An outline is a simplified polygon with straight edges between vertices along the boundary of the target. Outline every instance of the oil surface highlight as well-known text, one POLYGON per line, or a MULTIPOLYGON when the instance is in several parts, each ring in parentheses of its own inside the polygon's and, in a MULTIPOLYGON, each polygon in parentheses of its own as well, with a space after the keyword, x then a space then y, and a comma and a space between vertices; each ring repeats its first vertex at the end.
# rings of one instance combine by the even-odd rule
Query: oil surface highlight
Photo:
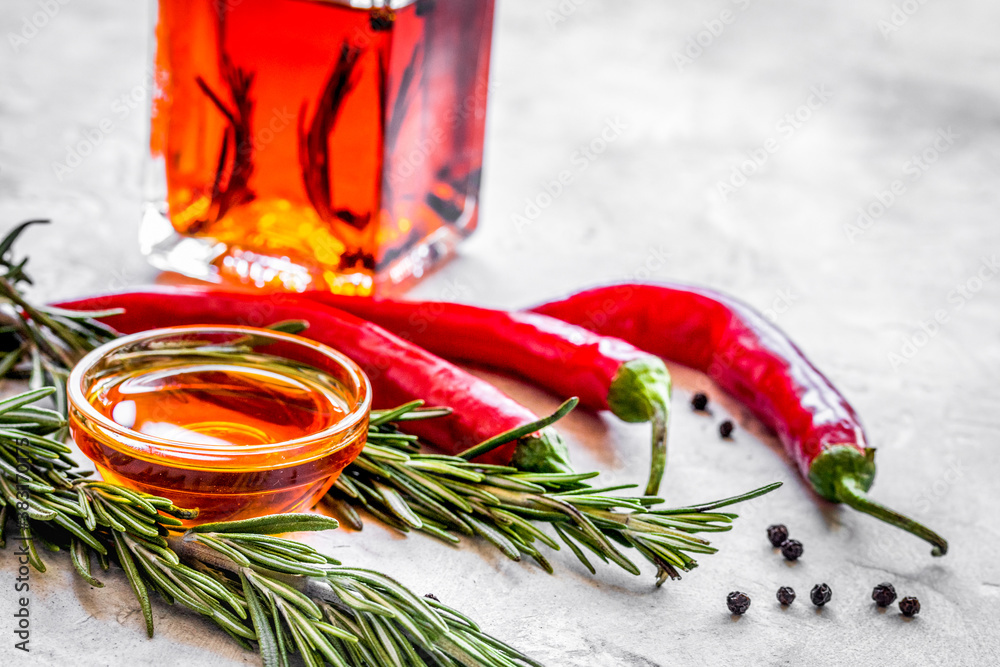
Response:
POLYGON ((329 383, 320 381, 314 371, 282 367, 281 372, 248 364, 228 361, 212 363, 180 361, 133 373, 125 372, 104 378, 95 387, 88 400, 103 414, 122 426, 147 435, 196 445, 229 446, 271 444, 292 440, 323 431, 343 419, 347 411, 346 401, 329 383))

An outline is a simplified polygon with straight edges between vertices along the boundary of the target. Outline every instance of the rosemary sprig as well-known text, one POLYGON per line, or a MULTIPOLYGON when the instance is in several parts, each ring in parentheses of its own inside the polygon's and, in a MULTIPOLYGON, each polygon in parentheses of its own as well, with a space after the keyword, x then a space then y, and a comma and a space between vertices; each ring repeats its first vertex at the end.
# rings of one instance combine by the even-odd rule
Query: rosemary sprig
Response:
MULTIPOLYGON (((401 432, 393 422, 441 416, 447 412, 436 408, 423 408, 419 400, 390 411, 373 411, 366 447, 356 461, 343 471, 327 498, 341 518, 357 530, 364 525, 354 507, 361 507, 382 522, 402 532, 417 530, 455 544, 461 535, 483 537, 515 562, 528 555, 550 573, 554 570, 539 548, 543 545, 557 551, 561 544, 537 526, 547 523, 593 575, 597 573, 586 552, 638 576, 639 568, 620 549, 633 548, 657 567, 657 586, 698 566, 692 554, 713 554, 717 549, 695 533, 730 531, 736 514, 714 510, 763 495, 781 486, 777 482, 740 495, 714 502, 669 509, 656 508, 664 500, 648 496, 616 496, 609 493, 637 487, 633 484, 595 489, 585 482, 598 476, 597 472, 570 474, 527 473, 513 467, 473 463, 461 457, 421 453, 415 438, 401 432)), ((491 440, 502 443, 511 439, 500 436, 491 440)))
MULTIPOLYGON (((513 438, 514 434, 501 434, 457 457, 421 453, 415 437, 401 433, 392 422, 443 416, 448 410, 422 407, 417 401, 392 411, 373 412, 366 446, 359 458, 344 471, 328 497, 342 518, 359 530, 363 524, 354 507, 361 507, 381 521, 401 531, 418 530, 455 544, 461 535, 483 537, 514 561, 527 554, 551 573, 552 567, 539 548, 543 545, 556 550, 564 543, 592 573, 597 573, 585 552, 639 575, 639 570, 620 548, 633 548, 657 567, 657 585, 697 566, 694 554, 711 554, 717 550, 696 533, 728 531, 737 514, 711 511, 767 493, 781 485, 772 484, 738 496, 704 505, 669 509, 657 508, 664 500, 655 497, 609 495, 635 486, 596 488, 586 483, 598 473, 570 474, 525 473, 515 467, 484 465, 467 460, 513 438), (551 524, 559 541, 539 528, 537 524, 551 524)), ((49 384, 58 390, 57 403, 65 413, 65 378, 74 359, 116 334, 93 319, 108 313, 79 313, 30 305, 20 294, 17 284, 31 281, 24 272, 25 260, 16 263, 9 255, 14 242, 24 229, 37 221, 30 221, 15 228, 0 243, 0 299, 5 299, 10 323, 3 332, 14 337, 13 351, 0 362, 0 371, 15 372, 19 359, 9 360, 11 354, 30 355, 33 386, 49 384)), ((50 426, 59 414, 41 414, 29 407, 14 415, 22 432, 37 432, 34 416, 50 426)), ((527 429, 529 433, 573 408, 569 402, 554 415, 527 429)), ((105 512, 117 530, 124 520, 113 505, 105 512)), ((297 321, 273 325, 282 330, 299 331, 305 324, 297 321)), ((62 466, 76 466, 61 450, 56 455, 62 466)))
POLYGON ((0 545, 4 544, 8 516, 14 520, 22 550, 38 572, 47 569, 35 546, 68 551, 77 573, 94 587, 104 586, 90 569, 94 556, 106 571, 113 556, 123 569, 142 610, 148 635, 154 634, 150 592, 157 592, 169 604, 182 604, 212 621, 248 650, 255 642, 267 667, 288 666, 290 654, 297 653, 306 665, 367 666, 371 665, 512 667, 539 664, 482 631, 458 612, 434 600, 419 597, 389 577, 367 569, 346 566, 303 543, 274 536, 286 532, 337 528, 337 521, 317 515, 290 514, 198 526, 181 536, 170 534, 197 513, 174 506, 170 500, 133 491, 114 484, 88 479, 68 456, 69 448, 51 436, 65 428, 60 414, 32 404, 55 393, 52 387, 28 392, 0 401, 0 545))
MULTIPOLYGON (((695 533, 728 531, 737 514, 710 511, 762 495, 781 485, 773 484, 724 500, 702 506, 668 509, 658 508, 663 499, 645 496, 612 496, 610 492, 635 488, 631 485, 596 489, 585 483, 599 473, 569 474, 526 473, 514 467, 482 465, 466 460, 515 437, 511 434, 499 435, 457 457, 421 453, 415 437, 403 434, 391 422, 447 415, 447 410, 421 407, 418 401, 391 411, 373 412, 366 446, 359 458, 344 470, 328 497, 342 518, 359 530, 363 524, 355 507, 362 507, 379 520, 403 532, 416 529, 451 543, 459 542, 459 535, 483 537, 514 561, 527 554, 551 573, 552 567, 539 548, 543 545, 558 550, 563 542, 592 573, 597 573, 585 552, 637 575, 640 571, 619 547, 632 548, 657 567, 657 585, 697 566, 694 554, 711 554, 717 550, 695 533), (537 526, 550 523, 559 541, 537 526)), ((0 243, 0 265, 14 283, 0 279, 0 299, 7 297, 14 323, 8 333, 17 336, 17 349, 26 348, 35 362, 37 385, 50 384, 63 393, 56 398, 64 413, 64 383, 68 370, 46 348, 62 349, 77 356, 116 335, 93 319, 106 313, 79 313, 31 306, 20 294, 15 284, 30 281, 24 273, 25 260, 15 263, 8 255, 20 231, 37 221, 30 221, 15 228, 0 243), (90 337, 77 339, 78 329, 90 333, 90 337)), ((300 331, 305 323, 297 321, 272 325, 281 330, 300 331)), ((573 407, 568 404, 549 420, 554 420, 573 407)), ((541 428, 538 423, 525 432, 541 428)))
POLYGON ((72 367, 83 355, 119 335, 114 330, 96 320, 121 311, 115 310, 85 312, 65 310, 53 307, 33 305, 24 298, 21 289, 32 282, 25 270, 27 257, 15 262, 12 256, 12 248, 21 233, 32 225, 47 224, 49 220, 29 220, 14 227, 0 242, 0 351, 0 377, 12 377, 28 379, 32 390, 47 386, 56 387, 55 401, 59 412, 66 414, 65 382, 72 367))
POLYGON ((228 122, 228 128, 224 131, 210 196, 210 207, 205 217, 192 223, 186 232, 195 233, 203 231, 206 226, 224 217, 231 208, 250 202, 256 195, 248 185, 254 170, 254 143, 252 139, 253 116, 255 108, 255 102, 252 92, 255 74, 233 64, 229 57, 223 53, 220 63, 221 76, 233 102, 230 108, 200 75, 194 79, 199 88, 228 122))
POLYGON ((317 99, 311 120, 307 120, 308 105, 305 101, 301 106, 298 121, 298 156, 303 182, 307 195, 317 214, 324 222, 342 227, 341 222, 360 230, 366 225, 368 217, 358 218, 335 209, 333 166, 329 143, 347 98, 359 82, 358 63, 363 51, 345 41, 341 45, 335 62, 317 99))

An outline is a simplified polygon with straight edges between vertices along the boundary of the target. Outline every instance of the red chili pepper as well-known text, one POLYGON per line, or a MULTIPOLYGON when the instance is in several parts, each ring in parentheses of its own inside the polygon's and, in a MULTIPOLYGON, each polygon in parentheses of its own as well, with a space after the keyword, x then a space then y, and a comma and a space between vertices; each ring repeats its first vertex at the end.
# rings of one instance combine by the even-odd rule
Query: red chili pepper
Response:
POLYGON ((499 311, 454 303, 383 300, 339 296, 321 291, 305 295, 376 323, 403 338, 447 359, 486 366, 522 377, 562 397, 579 396, 581 404, 593 410, 609 410, 627 422, 653 421, 652 460, 645 494, 656 495, 665 465, 671 384, 670 375, 662 360, 623 341, 600 335, 557 319, 533 313, 499 311))
POLYGON ((948 542, 928 528, 867 498, 875 474, 874 449, 869 448, 858 415, 841 393, 813 365, 782 331, 747 305, 711 290, 666 284, 621 284, 587 290, 559 301, 538 306, 534 310, 631 343, 644 350, 708 374, 718 385, 744 403, 760 420, 776 432, 786 450, 820 497, 843 503, 917 535, 934 545, 932 555, 944 555, 948 542))
POLYGON ((451 415, 439 419, 407 421, 404 428, 455 455, 479 443, 491 442, 495 446, 474 449, 479 461, 502 465, 513 464, 522 469, 543 472, 570 472, 565 444, 554 430, 546 427, 495 448, 496 434, 522 428, 537 421, 535 415, 490 384, 365 320, 295 295, 234 292, 186 288, 164 290, 132 291, 71 300, 56 305, 63 308, 81 310, 124 308, 124 313, 105 318, 105 323, 124 333, 185 324, 238 324, 262 326, 289 319, 306 319, 310 325, 303 335, 330 346, 353 358, 365 371, 372 383, 374 408, 390 408, 416 399, 454 409, 451 415))

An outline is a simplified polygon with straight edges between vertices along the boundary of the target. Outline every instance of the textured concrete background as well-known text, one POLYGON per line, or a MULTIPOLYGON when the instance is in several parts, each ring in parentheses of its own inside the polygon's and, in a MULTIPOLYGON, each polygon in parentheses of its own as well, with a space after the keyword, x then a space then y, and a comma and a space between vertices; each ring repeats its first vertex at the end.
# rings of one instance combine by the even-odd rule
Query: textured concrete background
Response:
MULTIPOLYGON (((857 405, 879 450, 878 499, 918 516, 952 540, 948 557, 932 560, 924 543, 868 518, 814 501, 770 440, 727 402, 709 419, 686 408, 692 389, 710 387, 706 379, 680 370, 666 495, 678 503, 708 499, 779 479, 786 487, 746 508, 735 530, 714 540, 722 549, 682 581, 654 591, 649 567, 638 579, 605 567, 591 578, 568 552, 554 555, 557 576, 507 561, 479 544, 453 550, 421 536, 403 539, 376 526, 314 538, 346 561, 391 572, 419 592, 432 592, 481 621, 485 628, 550 665, 810 664, 981 665, 1000 663, 998 534, 1000 405, 1000 277, 997 273, 1000 154, 1000 5, 983 1, 640 1, 572 0, 520 3, 500 1, 482 228, 452 263, 420 285, 413 294, 503 306, 523 305, 598 281, 653 277, 712 285, 769 310, 857 405), (882 579, 921 599, 924 611, 913 621, 875 610, 867 596, 882 579), (763 528, 783 520, 807 548, 800 563, 788 565, 767 546, 763 528), (748 614, 735 622, 725 610, 724 595, 738 588, 755 600, 748 614), (813 583, 830 583, 834 601, 820 613, 804 601, 813 583), (732 411, 742 424, 732 443, 719 441, 715 424, 732 411), (579 152, 610 124, 615 139, 591 160, 579 152), (536 198, 565 169, 574 181, 551 201, 536 198), (773 598, 779 585, 795 586, 801 600, 783 612, 773 598), (937 314, 946 320, 926 335, 920 327, 937 314)), ((57 225, 26 239, 41 296, 62 296, 154 280, 135 244, 145 105, 129 103, 142 90, 147 19, 143 2, 6 0, 0 11, 0 227, 31 216, 53 217, 57 225), (58 177, 55 166, 88 135, 101 141, 80 166, 58 177), (58 8, 36 35, 24 25, 45 5, 58 8)), ((51 555, 49 573, 32 575, 33 632, 30 657, 12 650, 13 557, 0 552, 0 664, 254 664, 256 659, 193 615, 156 602, 157 637, 148 641, 124 578, 112 571, 102 591, 75 580, 66 558, 51 555)), ((600 415, 578 414, 565 422, 578 468, 601 468, 612 483, 643 479, 647 431, 600 415)), ((511 392, 543 410, 556 401, 520 384, 501 381, 511 392)))

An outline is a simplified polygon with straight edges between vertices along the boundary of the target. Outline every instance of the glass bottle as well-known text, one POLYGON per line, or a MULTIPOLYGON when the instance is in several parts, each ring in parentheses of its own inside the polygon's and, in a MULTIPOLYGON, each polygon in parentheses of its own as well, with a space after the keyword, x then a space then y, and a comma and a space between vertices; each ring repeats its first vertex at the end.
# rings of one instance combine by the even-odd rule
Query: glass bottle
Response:
POLYGON ((262 287, 301 291, 317 289, 355 295, 389 291, 421 277, 431 266, 450 255, 477 224, 494 0, 414 0, 388 3, 341 0, 157 0, 153 64, 155 88, 151 111, 150 149, 140 236, 142 250, 156 267, 215 282, 236 281, 262 287))

